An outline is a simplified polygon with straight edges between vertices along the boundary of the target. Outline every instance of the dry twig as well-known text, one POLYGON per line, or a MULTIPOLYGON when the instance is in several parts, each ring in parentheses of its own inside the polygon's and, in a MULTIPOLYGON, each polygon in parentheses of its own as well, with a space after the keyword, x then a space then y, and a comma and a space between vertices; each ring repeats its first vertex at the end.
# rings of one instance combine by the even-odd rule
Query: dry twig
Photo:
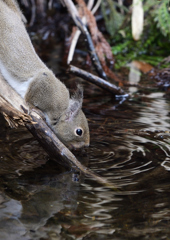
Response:
POLYGON ((109 44, 103 35, 99 30, 97 26, 95 18, 93 14, 93 12, 94 8, 91 12, 87 7, 84 1, 85 0, 76 0, 79 6, 79 9, 81 9, 81 15, 86 16, 87 25, 88 25, 92 38, 96 52, 98 56, 104 71, 107 75, 108 76, 117 82, 121 82, 121 80, 111 71, 107 65, 107 62, 109 62, 110 66, 113 66, 114 64, 114 59, 111 48, 109 44))
POLYGON ((36 12, 36 7, 35 0, 31 0, 31 6, 32 4, 31 11, 32 11, 31 18, 29 25, 29 26, 33 26, 34 22, 35 22, 36 12))
MULTIPOLYGON (((81 32, 78 28, 74 27, 73 26, 71 37, 70 43, 71 41, 71 43, 68 56, 67 63, 68 64, 70 64, 73 58, 73 57, 75 50, 76 45, 80 36, 81 32)), ((90 11, 92 9, 92 10, 93 14, 95 13, 100 5, 101 0, 98 0, 96 4, 93 9, 92 8, 93 7, 94 1, 95 0, 89 0, 87 4, 87 7, 90 11)), ((87 21, 85 16, 80 16, 83 23, 83 24, 87 24, 87 21)), ((78 13, 81 14, 82 10, 81 12, 78 13)))
POLYGON ((83 23, 75 6, 71 0, 62 0, 63 4, 64 3, 72 17, 76 25, 85 36, 88 44, 87 46, 88 46, 89 53, 91 57, 93 63, 99 75, 100 76, 105 79, 107 79, 107 77, 101 65, 95 50, 93 42, 85 24, 83 23))
MULTIPOLYGON (((80 28, 80 23, 76 23, 80 30, 75 31, 74 27, 73 30, 71 40, 72 38, 72 40, 68 57, 68 64, 71 62, 72 58, 75 48, 76 45, 81 32, 85 34, 87 38, 88 44, 94 44, 95 52, 96 52, 103 69, 107 76, 108 76, 117 82, 121 82, 121 80, 114 74, 112 70, 108 67, 106 62, 109 62, 110 66, 114 66, 114 58, 109 44, 106 40, 103 35, 99 30, 97 26, 95 18, 93 15, 97 9, 101 1, 99 0, 98 1, 92 11, 90 11, 92 7, 93 1, 89 1, 87 7, 84 1, 85 0, 76 0, 78 4, 79 8, 78 9, 79 13, 75 13, 78 14, 81 18, 81 23, 84 25, 82 30, 82 25, 80 28), (85 31, 83 30, 86 24, 88 25, 91 34, 92 38, 92 39, 88 40, 90 35, 90 34, 86 35, 85 31)), ((98 75, 104 79, 108 79, 100 74, 98 75)), ((76 17, 72 15, 74 21, 77 21, 76 17)), ((93 55, 91 56, 92 60, 93 60, 93 55)), ((65 0, 66 3, 69 0, 65 0)), ((79 21, 80 22, 80 18, 79 21)))
POLYGON ((106 81, 105 80, 94 75, 81 69, 71 65, 69 66, 69 70, 72 74, 73 73, 78 76, 81 77, 86 80, 110 92, 115 95, 125 95, 125 92, 119 87, 118 87, 115 85, 106 81))

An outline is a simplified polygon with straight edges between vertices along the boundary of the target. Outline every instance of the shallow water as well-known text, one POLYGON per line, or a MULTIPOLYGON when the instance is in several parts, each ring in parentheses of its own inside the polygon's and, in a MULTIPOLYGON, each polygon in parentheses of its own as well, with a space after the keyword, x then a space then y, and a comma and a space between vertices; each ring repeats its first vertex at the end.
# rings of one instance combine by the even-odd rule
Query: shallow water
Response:
MULTIPOLYGON (((115 191, 105 187, 91 179, 74 174, 52 161, 38 143, 25 128, 15 129, 10 129, 1 115, 0 122, 1 131, 0 136, 0 160, 1 164, 0 175, 0 239, 13 240, 25 240, 34 239, 38 240, 79 239, 156 239, 170 239, 169 225, 170 217, 170 202, 169 198, 170 186, 170 119, 170 101, 163 97, 165 93, 156 88, 151 89, 125 88, 130 95, 128 99, 116 99, 108 93, 88 83, 84 83, 84 111, 88 117, 91 135, 91 143, 88 149, 74 152, 80 161, 94 171, 118 187, 121 191, 115 191)), ((67 76, 63 77, 67 85, 72 85, 72 81, 66 81, 67 76)))

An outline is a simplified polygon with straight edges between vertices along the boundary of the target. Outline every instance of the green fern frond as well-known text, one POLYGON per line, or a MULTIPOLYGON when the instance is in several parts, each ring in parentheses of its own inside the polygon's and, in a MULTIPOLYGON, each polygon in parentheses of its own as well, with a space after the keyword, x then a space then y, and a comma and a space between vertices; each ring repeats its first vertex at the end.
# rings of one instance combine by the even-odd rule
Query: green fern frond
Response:
POLYGON ((170 14, 169 10, 170 6, 170 2, 169 0, 165 0, 160 3, 159 8, 157 8, 155 12, 155 16, 154 20, 157 24, 157 26, 161 31, 164 36, 167 36, 170 32, 170 14))
POLYGON ((108 31, 113 38, 114 35, 118 30, 122 24, 125 16, 120 12, 119 12, 115 9, 118 7, 124 11, 125 12, 127 12, 128 11, 126 7, 118 5, 117 3, 112 0, 101 1, 101 7, 103 15, 104 18, 107 31, 108 31))

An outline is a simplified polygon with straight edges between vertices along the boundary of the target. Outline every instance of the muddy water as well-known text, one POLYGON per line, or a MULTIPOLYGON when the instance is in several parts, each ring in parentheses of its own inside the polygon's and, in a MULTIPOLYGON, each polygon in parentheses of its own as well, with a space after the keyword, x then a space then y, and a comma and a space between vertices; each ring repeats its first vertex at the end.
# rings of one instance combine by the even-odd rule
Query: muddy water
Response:
MULTIPOLYGON (((0 118, 0 161, 1 165, 0 172, 0 239, 13 240, 25 240, 34 239, 38 240, 79 239, 104 239, 170 239, 169 225, 170 221, 170 133, 170 102, 164 97, 165 93, 156 88, 152 89, 125 88, 130 95, 128 99, 116 99, 108 93, 103 91, 91 84, 84 83, 85 92, 84 103, 84 110, 89 120, 91 136, 91 144, 88 149, 74 152, 78 159, 97 173, 106 178, 112 183, 120 187, 121 191, 114 191, 101 185, 93 180, 74 174, 51 160, 33 137, 24 128, 16 129, 9 129, 3 117, 0 118)), ((68 76, 64 76, 67 85, 72 85, 71 80, 67 82, 68 76)))

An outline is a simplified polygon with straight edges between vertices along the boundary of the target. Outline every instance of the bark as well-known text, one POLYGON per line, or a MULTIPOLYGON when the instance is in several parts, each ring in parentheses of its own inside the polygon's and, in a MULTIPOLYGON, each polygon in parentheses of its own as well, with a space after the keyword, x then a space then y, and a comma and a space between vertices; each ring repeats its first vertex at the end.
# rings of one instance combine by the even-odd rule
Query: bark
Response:
POLYGON ((107 82, 107 81, 92 74, 86 71, 82 70, 79 68, 72 65, 69 66, 69 71, 74 74, 94 84, 111 93, 115 95, 125 95, 125 92, 119 87, 118 87, 115 85, 111 83, 107 82))

